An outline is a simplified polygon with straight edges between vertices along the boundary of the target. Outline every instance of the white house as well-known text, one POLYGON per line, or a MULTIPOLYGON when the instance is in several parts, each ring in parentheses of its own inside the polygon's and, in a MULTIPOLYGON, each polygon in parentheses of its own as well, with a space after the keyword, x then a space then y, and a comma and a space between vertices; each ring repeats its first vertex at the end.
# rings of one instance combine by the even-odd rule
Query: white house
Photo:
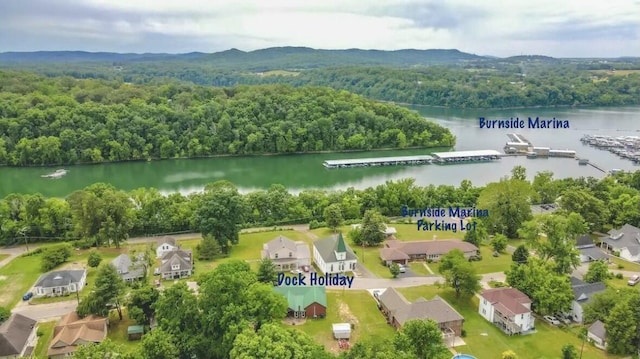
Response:
POLYGON ((178 249, 175 238, 169 237, 164 237, 163 239, 158 242, 159 243, 156 249, 156 254, 157 258, 162 258, 165 254, 173 251, 177 249, 178 249))
POLYGON ((482 291, 479 306, 479 314, 509 335, 520 334, 528 331, 534 329, 534 323, 535 319, 531 310, 531 299, 520 291, 514 288, 494 288, 482 291))
POLYGON ((292 240, 283 236, 278 236, 278 237, 264 244, 261 256, 263 259, 268 258, 273 262, 277 270, 282 271, 299 268, 303 266, 310 266, 311 263, 309 246, 307 243, 300 241, 295 242, 292 240))
POLYGON ((574 299, 572 303, 571 312, 567 313, 571 316, 573 320, 579 323, 583 323, 583 314, 584 306, 589 303, 595 294, 602 292, 606 290, 606 286, 604 282, 588 283, 574 277, 570 277, 574 299))
POLYGON ((0 324, 0 359, 9 359, 25 357, 29 357, 34 348, 37 336, 36 332, 37 321, 24 316, 20 314, 13 314, 0 324))
POLYGON ((640 262, 640 229, 634 226, 626 224, 619 229, 620 230, 613 229, 608 232, 608 236, 600 238, 602 246, 607 248, 607 249, 615 252, 619 252, 620 257, 626 260, 634 262, 640 262))
POLYGON ((313 247, 313 252, 314 261, 322 273, 342 273, 356 270, 357 258, 353 252, 346 244, 341 233, 337 234, 339 235, 315 241, 313 247))
POLYGON ((86 284, 86 280, 87 272, 85 268, 80 270, 64 270, 54 271, 44 274, 39 278, 34 287, 34 296, 36 297, 55 296, 68 295, 68 294, 81 291, 86 284))
POLYGON ((606 331, 604 323, 599 320, 595 322, 588 328, 587 335, 588 340, 592 342, 597 347, 601 349, 606 349, 606 331))

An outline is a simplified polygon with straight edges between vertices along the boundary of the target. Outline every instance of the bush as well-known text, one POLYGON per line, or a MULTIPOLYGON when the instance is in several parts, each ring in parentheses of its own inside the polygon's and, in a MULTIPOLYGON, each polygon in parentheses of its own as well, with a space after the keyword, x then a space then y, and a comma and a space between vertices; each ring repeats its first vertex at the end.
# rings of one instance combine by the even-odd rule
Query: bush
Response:
POLYGON ((614 276, 618 279, 623 279, 623 275, 620 273, 618 273, 614 276))
POLYGON ((461 332, 461 336, 462 338, 466 337, 467 334, 465 329, 462 329, 461 332))
POLYGON ((620 264, 619 263, 617 267, 619 270, 624 269, 624 265, 620 264))
POLYGON ((19 257, 28 257, 36 255, 42 254, 44 250, 44 248, 40 247, 41 248, 36 248, 36 249, 26 253, 23 254, 19 257))
POLYGON ((88 258, 87 263, 90 267, 95 268, 99 266, 102 260, 102 258, 99 252, 95 250, 91 251, 88 258))
POLYGON ((76 248, 83 250, 88 249, 89 249, 94 245, 94 241, 84 239, 86 240, 79 240, 72 242, 73 247, 76 248))
POLYGON ((325 226, 326 225, 322 222, 316 220, 312 220, 309 224, 309 229, 315 229, 320 228, 325 226))
POLYGON ((44 333, 41 328, 38 328, 36 332, 37 337, 40 337, 44 335, 44 333))
POLYGON ((47 272, 64 263, 71 257, 72 253, 72 247, 66 243, 46 248, 42 254, 41 263, 41 272, 47 272))

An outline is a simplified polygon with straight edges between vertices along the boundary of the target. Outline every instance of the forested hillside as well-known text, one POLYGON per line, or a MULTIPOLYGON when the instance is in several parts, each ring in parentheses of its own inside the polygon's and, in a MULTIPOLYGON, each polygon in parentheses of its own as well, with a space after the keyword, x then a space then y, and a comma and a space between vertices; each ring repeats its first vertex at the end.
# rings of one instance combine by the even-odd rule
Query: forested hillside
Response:
POLYGON ((232 88, 219 88, 180 84, 136 85, 119 81, 81 80, 70 78, 45 78, 23 73, 0 71, 0 163, 18 166, 70 163, 96 163, 106 161, 140 160, 164 158, 273 153, 288 153, 386 148, 453 146, 456 140, 447 129, 425 120, 416 113, 401 107, 379 103, 347 92, 315 87, 294 88, 284 85, 245 86, 232 88))

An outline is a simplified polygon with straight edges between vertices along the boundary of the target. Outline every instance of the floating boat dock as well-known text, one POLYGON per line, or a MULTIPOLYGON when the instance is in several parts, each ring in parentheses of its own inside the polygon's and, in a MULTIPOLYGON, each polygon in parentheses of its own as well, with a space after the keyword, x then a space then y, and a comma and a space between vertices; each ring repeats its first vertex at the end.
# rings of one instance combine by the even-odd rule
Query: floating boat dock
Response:
POLYGON ((635 163, 640 163, 640 136, 617 136, 619 137, 596 135, 584 135, 580 141, 584 143, 602 150, 607 150, 610 152, 615 154, 620 157, 631 161, 635 163))
POLYGON ((343 168, 364 167, 387 166, 412 165, 419 165, 435 163, 440 164, 462 162, 473 162, 497 160, 501 157, 501 153, 494 150, 482 150, 478 151, 460 151, 432 153, 431 155, 403 156, 397 157, 387 157, 337 160, 325 160, 322 165, 327 168, 343 168))
POLYGON ((427 155, 419 155, 417 156, 384 157, 374 158, 351 159, 335 160, 325 160, 322 165, 327 168, 342 168, 363 167, 386 166, 410 165, 430 164, 434 157, 427 155))

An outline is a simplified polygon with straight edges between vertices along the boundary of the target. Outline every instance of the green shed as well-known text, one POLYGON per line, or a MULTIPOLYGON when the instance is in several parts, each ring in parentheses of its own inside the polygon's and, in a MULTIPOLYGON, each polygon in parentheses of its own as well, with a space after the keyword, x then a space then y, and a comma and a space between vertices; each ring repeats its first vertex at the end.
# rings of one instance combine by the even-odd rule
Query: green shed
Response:
POLYGON ((144 327, 141 325, 134 325, 128 327, 128 340, 140 340, 142 336, 144 333, 144 327))

